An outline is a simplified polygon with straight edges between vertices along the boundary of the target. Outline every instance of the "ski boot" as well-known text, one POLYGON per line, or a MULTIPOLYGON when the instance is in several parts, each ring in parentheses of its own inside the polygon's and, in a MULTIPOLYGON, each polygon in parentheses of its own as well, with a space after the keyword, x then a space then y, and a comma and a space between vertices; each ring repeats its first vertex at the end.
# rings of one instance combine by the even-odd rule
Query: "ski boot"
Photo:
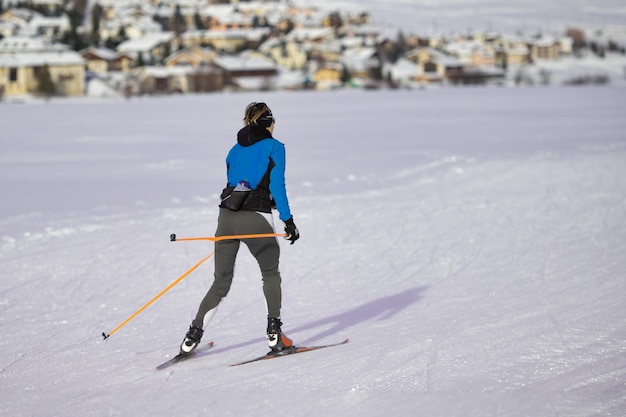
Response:
POLYGON ((288 350, 294 346, 292 340, 287 337, 282 333, 281 328, 282 323, 280 318, 268 318, 267 337, 268 345, 272 351, 269 353, 275 353, 283 351, 288 350))
POLYGON ((203 335, 203 329, 195 326, 191 325, 183 341, 180 346, 180 354, 185 355, 189 355, 198 345, 203 335))

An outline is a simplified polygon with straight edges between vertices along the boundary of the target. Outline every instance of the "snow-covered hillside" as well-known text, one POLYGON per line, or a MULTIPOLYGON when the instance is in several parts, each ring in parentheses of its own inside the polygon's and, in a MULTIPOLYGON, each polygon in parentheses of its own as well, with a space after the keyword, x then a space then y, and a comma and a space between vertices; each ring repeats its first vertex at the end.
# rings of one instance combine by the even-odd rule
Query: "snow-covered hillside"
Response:
POLYGON ((626 148, 625 94, 622 88, 553 88, 513 89, 472 88, 382 92, 234 94, 89 102, 80 100, 21 105, 0 104, 0 327, 0 415, 5 416, 334 416, 622 416, 626 414, 626 148), (213 236, 218 194, 225 182, 224 161, 248 101, 267 101, 277 118, 275 136, 287 145, 287 186, 302 238, 293 246, 283 243, 281 263, 284 285, 283 329, 299 344, 310 345, 352 339, 346 346, 233 368, 226 365, 264 353, 265 310, 257 266, 245 249, 240 253, 233 290, 204 334, 217 345, 205 355, 159 372, 153 368, 174 354, 211 279, 212 263, 204 264, 108 340, 101 337, 213 250, 209 242, 169 242, 169 236, 213 236))
MULTIPOLYGON (((316 0, 315 6, 332 10, 369 11, 374 24, 391 28, 399 28, 412 33, 448 33, 456 31, 487 30, 500 31, 511 34, 520 32, 528 34, 539 32, 547 34, 558 33, 562 34, 569 27, 578 27, 588 30, 606 29, 610 27, 623 27, 626 23, 626 8, 622 0, 597 0, 593 1, 547 0, 400 0, 316 0)), ((293 0, 296 4, 310 5, 309 0, 293 0)))

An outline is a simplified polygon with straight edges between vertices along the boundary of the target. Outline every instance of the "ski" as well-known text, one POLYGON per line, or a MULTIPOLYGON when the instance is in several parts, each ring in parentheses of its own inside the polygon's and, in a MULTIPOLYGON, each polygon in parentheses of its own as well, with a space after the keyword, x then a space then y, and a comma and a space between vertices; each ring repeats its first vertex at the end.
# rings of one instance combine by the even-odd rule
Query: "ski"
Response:
POLYGON ((204 345, 199 346, 193 351, 189 354, 182 354, 180 353, 175 356, 167 361, 161 364, 156 367, 157 370, 162 370, 171 366, 179 362, 184 361, 193 357, 197 355, 198 353, 206 351, 210 349, 214 346, 214 342, 212 341, 204 345))
POLYGON ((337 346, 345 344, 349 342, 349 338, 342 341, 342 342, 318 346, 300 347, 295 346, 284 350, 279 352, 270 352, 265 355, 261 356, 251 359, 229 365, 230 367, 243 365, 255 362, 287 356, 298 353, 308 352, 325 348, 337 346))

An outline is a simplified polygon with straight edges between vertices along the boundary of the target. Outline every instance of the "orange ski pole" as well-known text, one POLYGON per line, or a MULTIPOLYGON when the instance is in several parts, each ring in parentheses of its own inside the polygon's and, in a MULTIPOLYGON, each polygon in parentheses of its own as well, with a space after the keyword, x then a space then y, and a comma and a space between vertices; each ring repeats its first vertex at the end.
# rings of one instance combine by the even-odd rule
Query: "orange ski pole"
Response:
POLYGON ((120 329, 154 302, 186 277, 214 254, 214 251, 207 256, 201 260, 195 265, 178 278, 148 302, 129 317, 123 322, 110 332, 107 334, 103 332, 102 335, 105 340, 120 329))
POLYGON ((223 240, 236 239, 262 238, 273 237, 284 237, 287 235, 284 233, 267 233, 265 234, 252 234, 232 235, 213 237, 203 237, 183 238, 179 238, 174 234, 170 234, 170 241, 186 241, 207 240, 215 242, 223 240))

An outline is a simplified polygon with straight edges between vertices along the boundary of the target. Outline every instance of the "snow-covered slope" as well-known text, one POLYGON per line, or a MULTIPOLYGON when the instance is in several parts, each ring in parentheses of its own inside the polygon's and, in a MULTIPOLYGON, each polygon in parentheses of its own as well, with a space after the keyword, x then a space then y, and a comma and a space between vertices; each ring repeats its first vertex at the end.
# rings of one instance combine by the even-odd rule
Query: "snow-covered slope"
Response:
POLYGON ((67 101, 38 105, 0 105, 0 234, 1 416, 272 416, 277 415, 385 416, 390 414, 436 416, 620 416, 626 413, 626 175, 625 96, 621 88, 468 89, 382 92, 231 94, 101 102, 67 101), (267 100, 277 118, 276 136, 288 146, 287 178, 293 213, 303 236, 295 245, 282 244, 285 332, 300 344, 318 344, 351 338, 349 345, 230 369, 227 364, 264 353, 265 310, 257 266, 245 249, 240 252, 234 287, 205 334, 217 346, 206 355, 158 372, 153 368, 175 353, 198 303, 211 282, 212 266, 209 261, 107 340, 101 337, 213 250, 207 242, 169 242, 169 236, 212 236, 215 227, 217 196, 225 181, 223 160, 241 122, 243 107, 250 101, 267 100))

